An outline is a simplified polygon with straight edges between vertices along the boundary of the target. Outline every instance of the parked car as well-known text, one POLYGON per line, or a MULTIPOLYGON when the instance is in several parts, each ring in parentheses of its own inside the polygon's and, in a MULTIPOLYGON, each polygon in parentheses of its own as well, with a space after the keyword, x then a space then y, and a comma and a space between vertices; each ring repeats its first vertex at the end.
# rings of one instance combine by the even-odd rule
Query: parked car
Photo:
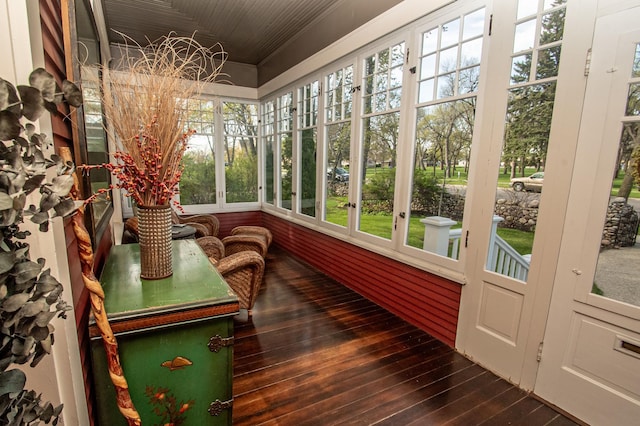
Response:
POLYGON ((544 176, 544 172, 537 172, 527 177, 517 178, 511 179, 511 185, 515 191, 530 191, 541 192, 543 184, 544 176))
POLYGON ((349 180, 349 172, 343 168, 339 167, 333 168, 329 167, 327 170, 327 176, 329 180, 332 180, 340 182, 348 182, 349 180))

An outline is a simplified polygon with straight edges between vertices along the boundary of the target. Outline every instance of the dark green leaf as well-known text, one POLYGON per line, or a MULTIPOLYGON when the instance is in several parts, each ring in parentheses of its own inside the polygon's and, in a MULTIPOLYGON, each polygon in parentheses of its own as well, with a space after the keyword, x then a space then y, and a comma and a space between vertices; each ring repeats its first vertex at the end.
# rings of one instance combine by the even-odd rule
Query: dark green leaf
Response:
POLYGON ((47 311, 39 313, 36 317, 36 324, 38 327, 42 327, 46 328, 50 321, 55 317, 56 313, 55 311, 47 311))
POLYGON ((45 175, 36 175, 34 176, 33 176, 25 182, 23 189, 27 194, 31 193, 34 190, 40 187, 42 183, 45 178, 45 175))
POLYGON ((19 117, 21 108, 20 104, 20 100, 14 85, 7 81, 0 78, 0 110, 7 110, 19 117))
POLYGON ((42 114, 45 110, 44 105, 44 100, 42 97, 41 93, 38 89, 28 86, 23 86, 21 85, 17 87, 20 94, 20 98, 22 99, 22 113, 29 121, 36 121, 42 114))
MULTIPOLYGON (((31 336, 37 340, 39 341, 43 341, 47 339, 49 337, 50 333, 48 327, 44 326, 36 326, 32 328, 31 332, 31 336)), ((47 348, 51 347, 49 342, 47 342, 47 343, 47 348)))
POLYGON ((46 305, 44 301, 40 300, 38 301, 28 302, 23 306, 21 310, 21 314, 26 318, 33 317, 42 312, 46 309, 46 305))
POLYGON ((70 214, 74 212, 83 202, 78 203, 71 199, 67 198, 62 201, 61 203, 54 207, 57 216, 61 217, 65 217, 70 214))
POLYGON ((82 93, 78 87, 73 83, 67 80, 63 80, 63 90, 64 96, 68 103, 76 108, 82 105, 83 101, 82 97, 82 93))
POLYGON ((16 265, 15 269, 16 277, 15 279, 17 284, 29 282, 37 277, 40 272, 42 268, 38 263, 34 262, 23 262, 16 265))
POLYGON ((29 299, 30 295, 26 293, 19 293, 9 297, 2 303, 2 307, 5 311, 10 312, 14 312, 20 309, 29 299))
POLYGON ((43 195, 40 201, 40 209, 42 212, 46 212, 52 208, 60 202, 60 198, 57 194, 53 193, 48 193, 50 194, 43 194, 43 195))
POLYGON ((56 90, 56 83, 54 77, 48 72, 42 68, 37 68, 31 72, 29 78, 29 82, 31 86, 39 90, 43 99, 53 103, 56 90))
POLYGON ((7 194, 3 192, 0 192, 0 210, 4 210, 11 209, 13 206, 13 198, 7 194))
POLYGON ((2 110, 0 113, 0 140, 5 141, 12 140, 18 137, 22 129, 22 127, 19 121, 19 116, 7 110, 2 110))
POLYGON ((17 211, 21 211, 24 209, 26 202, 26 195, 27 194, 23 193, 13 198, 13 206, 12 208, 17 211))
POLYGON ((1 252, 0 255, 0 274, 3 274, 10 271, 13 267, 15 262, 16 257, 14 252, 1 252))
POLYGON ((15 393, 19 392, 23 389, 26 382, 26 377, 25 373, 20 370, 15 369, 1 372, 0 373, 0 395, 4 395, 8 393, 15 393))

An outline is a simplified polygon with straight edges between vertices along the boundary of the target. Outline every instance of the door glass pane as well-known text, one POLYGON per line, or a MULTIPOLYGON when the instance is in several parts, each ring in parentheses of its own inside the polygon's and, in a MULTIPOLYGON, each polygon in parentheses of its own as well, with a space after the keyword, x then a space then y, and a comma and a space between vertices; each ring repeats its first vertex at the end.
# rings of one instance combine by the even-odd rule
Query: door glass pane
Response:
POLYGON ((298 209, 299 213, 312 217, 316 217, 316 178, 317 174, 316 163, 317 133, 318 102, 319 98, 319 82, 315 81, 304 86, 298 90, 298 127, 300 136, 299 140, 299 144, 300 167, 298 177, 299 192, 298 203, 298 209))
POLYGON ((349 172, 351 147, 351 121, 353 78, 353 67, 351 65, 325 76, 325 135, 326 145, 324 170, 325 190, 324 221, 345 227, 348 223, 349 201, 348 202, 350 176, 349 172))
MULTIPOLYGON (((393 228, 393 202, 395 189, 396 153, 398 143, 399 109, 402 91, 402 76, 405 54, 405 43, 402 42, 381 50, 365 59, 366 74, 363 78, 363 109, 365 114, 362 121, 362 140, 360 156, 361 168, 359 201, 355 203, 359 208, 357 230, 390 240, 393 228), (375 84, 371 84, 373 75, 375 84)), ((455 39, 459 38, 459 22, 450 22, 451 31, 455 34, 455 39)))
POLYGON ((216 204, 215 154, 214 121, 214 102, 209 100, 193 99, 188 101, 187 106, 188 111, 186 127, 192 129, 196 132, 189 140, 189 147, 184 154, 182 162, 185 167, 180 181, 180 200, 182 205, 211 204, 216 204))
POLYGON ((619 141, 618 152, 610 195, 611 195, 604 222, 599 256, 592 288, 592 293, 640 307, 640 280, 637 273, 637 266, 640 261, 640 245, 636 241, 639 228, 640 200, 639 180, 640 174, 640 106, 638 102, 638 59, 640 55, 640 43, 636 45, 632 68, 629 73, 630 77, 625 120, 622 124, 622 131, 619 141))
MULTIPOLYGON (((481 9, 459 17, 462 24, 463 39, 453 46, 430 54, 441 60, 453 56, 448 51, 460 52, 460 63, 454 63, 446 72, 437 76, 438 103, 433 103, 431 98, 420 96, 416 108, 416 133, 414 139, 411 190, 405 245, 454 259, 458 259, 465 198, 474 122, 475 108, 480 72, 479 65, 482 53, 485 10, 481 9)), ((444 26, 430 31, 444 31, 444 26)), ((420 81, 421 85, 434 79, 420 81)), ((419 87, 421 96, 423 88, 419 87)))
MULTIPOLYGON (((496 199, 485 268, 490 271, 521 281, 526 281, 528 276, 543 184, 555 94, 557 73, 560 59, 561 43, 564 25, 565 7, 556 2, 559 7, 546 15, 538 14, 526 23, 532 28, 539 24, 542 32, 539 40, 527 39, 527 44, 518 42, 520 23, 516 23, 516 33, 512 60, 511 85, 519 85, 509 90, 501 163, 497 184, 496 199), (534 81, 543 78, 547 81, 540 83, 534 81), (544 43, 548 46, 540 48, 544 43)), ((527 10, 527 14, 543 10, 543 0, 519 0, 519 9, 527 10)))
POLYGON ((226 203, 251 202, 258 202, 258 171, 257 154, 258 120, 257 105, 238 102, 223 102, 223 119, 224 131, 226 203))
POLYGON ((291 210, 292 185, 292 169, 293 165, 292 161, 293 153, 292 149, 293 113, 293 92, 280 96, 277 100, 277 140, 279 144, 280 159, 279 164, 280 181, 278 194, 279 200, 279 207, 289 210, 291 210))

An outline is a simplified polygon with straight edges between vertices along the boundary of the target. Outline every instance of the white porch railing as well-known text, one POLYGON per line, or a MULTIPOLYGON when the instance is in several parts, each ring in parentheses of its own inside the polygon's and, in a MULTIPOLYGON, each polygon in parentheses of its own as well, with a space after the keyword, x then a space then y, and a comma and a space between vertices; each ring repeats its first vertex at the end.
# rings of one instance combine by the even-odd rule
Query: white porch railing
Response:
MULTIPOLYGON (((489 252, 485 269, 520 280, 526 281, 528 274, 530 262, 530 255, 521 255, 503 239, 497 235, 497 225, 504 219, 496 215, 493 218, 489 248, 489 252)), ((420 220, 425 226, 423 248, 424 250, 457 260, 459 256, 461 233, 461 229, 450 229, 456 222, 448 218, 437 216, 432 216, 420 220)))

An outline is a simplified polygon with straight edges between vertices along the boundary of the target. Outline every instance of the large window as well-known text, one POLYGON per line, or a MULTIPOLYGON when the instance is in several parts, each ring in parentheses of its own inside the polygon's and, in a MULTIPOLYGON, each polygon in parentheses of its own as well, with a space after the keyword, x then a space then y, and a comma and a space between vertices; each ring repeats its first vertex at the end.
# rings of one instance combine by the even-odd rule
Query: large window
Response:
POLYGON ((258 158, 257 154, 258 144, 258 118, 257 105, 239 102, 223 102, 224 147, 225 173, 226 203, 258 202, 258 158))
POLYGON ((277 130, 276 139, 279 145, 279 179, 278 206, 287 210, 291 210, 292 206, 293 178, 293 92, 289 92, 277 98, 277 130))
POLYGON ((485 12, 483 8, 455 18, 421 33, 421 45, 417 91, 416 126, 412 164, 411 197, 409 207, 410 214, 407 222, 406 245, 431 252, 449 258, 458 259, 461 235, 460 228, 463 217, 475 114, 476 98, 479 82, 485 12))
POLYGON ((324 117, 325 123, 325 163, 321 173, 325 180, 324 203, 324 221, 344 227, 348 225, 348 214, 350 204, 348 200, 349 194, 351 142, 351 125, 353 97, 353 66, 351 65, 328 74, 325 78, 325 101, 325 113, 324 117))
POLYGON ((405 61, 405 43, 401 42, 384 49, 364 58, 364 71, 362 81, 362 123, 360 161, 360 192, 357 204, 359 210, 357 230, 390 240, 393 228, 393 207, 396 173, 396 157, 399 140, 400 106, 402 91, 403 69, 405 61))
POLYGON ((182 205, 215 204, 217 200, 216 193, 215 140, 214 127, 214 101, 195 99, 187 102, 187 118, 186 127, 195 131, 189 142, 189 146, 183 157, 184 171, 180 183, 180 201, 182 205))
POLYGON ((317 139, 317 129, 318 111, 319 105, 318 100, 320 95, 319 90, 319 81, 314 81, 298 89, 298 128, 299 136, 298 155, 300 168, 298 181, 299 183, 298 210, 301 214, 312 217, 316 217, 316 175, 317 139))

